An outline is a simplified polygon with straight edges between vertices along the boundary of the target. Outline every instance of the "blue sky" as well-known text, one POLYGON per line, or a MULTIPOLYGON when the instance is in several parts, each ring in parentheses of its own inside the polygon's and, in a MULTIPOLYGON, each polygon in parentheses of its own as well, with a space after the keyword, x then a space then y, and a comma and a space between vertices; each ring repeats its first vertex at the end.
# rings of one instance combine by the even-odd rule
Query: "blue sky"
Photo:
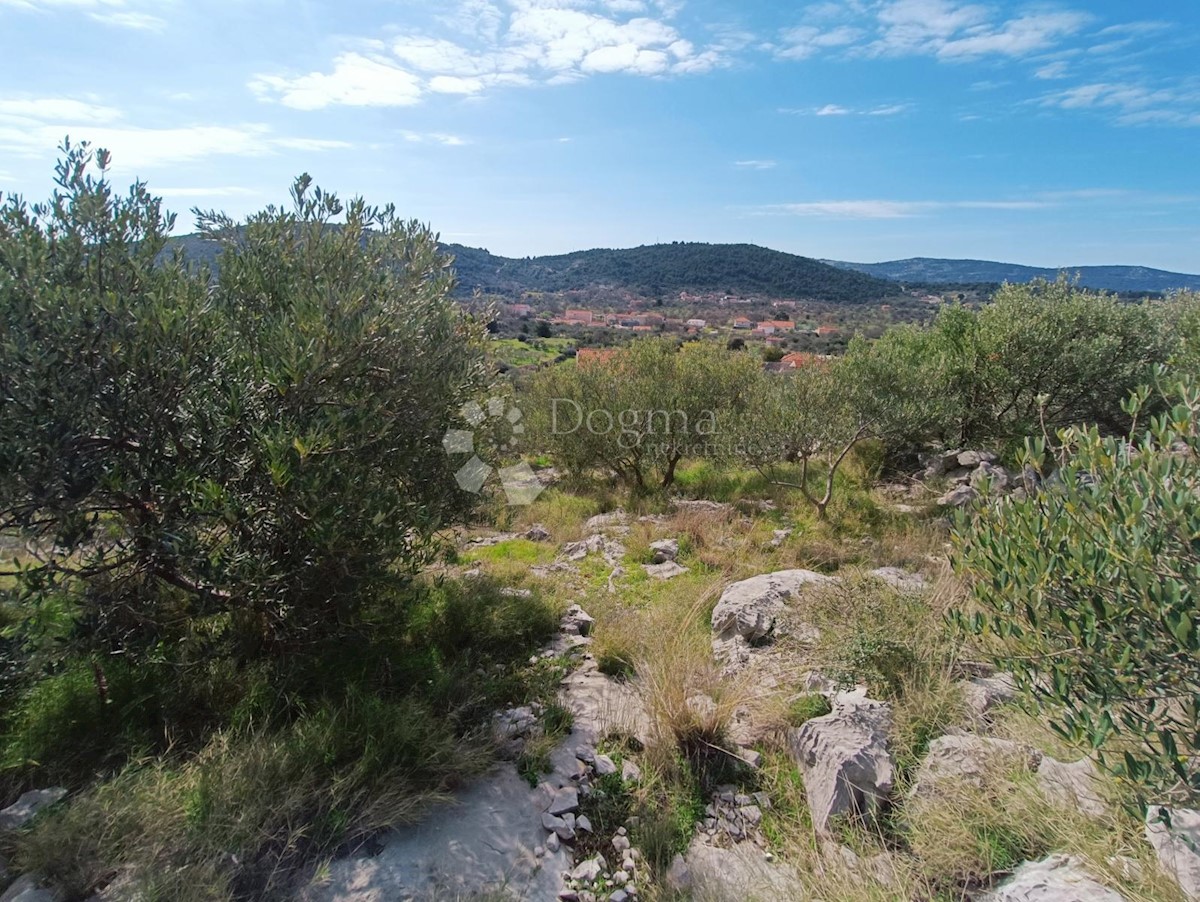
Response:
POLYGON ((874 261, 911 256, 974 257, 1050 266, 1125 262, 1200 273, 1200 4, 1194 1, 1033 3, 894 0, 794 3, 720 0, 404 0, 0 0, 0 189, 39 199, 49 194, 55 146, 65 133, 111 149, 116 180, 146 179, 190 229, 192 205, 242 214, 284 200, 292 176, 308 170, 324 188, 396 204, 403 213, 429 222, 447 239, 515 256, 676 240, 751 242, 809 256, 874 261))

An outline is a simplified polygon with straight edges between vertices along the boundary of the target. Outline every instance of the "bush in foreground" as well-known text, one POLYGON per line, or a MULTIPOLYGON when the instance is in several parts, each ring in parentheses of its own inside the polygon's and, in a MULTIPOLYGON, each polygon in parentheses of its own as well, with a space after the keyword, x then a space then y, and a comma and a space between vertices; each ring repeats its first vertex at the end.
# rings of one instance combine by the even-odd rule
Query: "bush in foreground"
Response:
MULTIPOLYGON (((997 650, 1030 694, 1044 702, 1056 728, 1067 738, 1097 748, 1117 770, 1157 797, 1194 800, 1200 791, 1200 774, 1191 760, 1200 745, 1200 626, 1197 622, 1200 518, 1200 386, 1189 380, 1164 392, 1166 410, 1123 437, 1103 437, 1096 427, 1066 429, 1058 434, 1059 447, 1050 455, 1043 440, 1030 444, 1029 462, 1046 473, 1054 462, 1058 469, 1043 489, 1023 500, 1008 500, 988 508, 975 523, 960 523, 955 540, 962 569, 971 578, 981 611, 962 620, 977 634, 996 641, 997 650)), ((1152 398, 1149 388, 1136 392, 1124 407, 1135 420, 1152 398)))

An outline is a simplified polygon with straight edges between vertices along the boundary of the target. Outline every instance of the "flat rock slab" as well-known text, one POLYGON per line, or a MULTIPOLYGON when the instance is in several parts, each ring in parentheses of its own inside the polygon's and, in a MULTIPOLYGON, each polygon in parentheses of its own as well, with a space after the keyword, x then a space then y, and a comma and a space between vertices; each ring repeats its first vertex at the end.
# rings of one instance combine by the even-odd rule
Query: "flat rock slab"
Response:
POLYGON ((595 661, 588 659, 564 680, 561 694, 563 703, 575 717, 574 728, 570 742, 573 747, 583 742, 594 743, 608 732, 618 732, 635 738, 644 744, 649 744, 651 731, 650 719, 640 698, 632 687, 626 683, 612 679, 600 672, 595 661))
POLYGON ((553 797, 545 784, 534 790, 509 766, 501 767, 457 796, 455 803, 436 808, 419 824, 394 830, 383 838, 383 849, 374 857, 336 860, 329 865, 330 877, 323 885, 307 888, 300 898, 314 902, 391 902, 411 896, 466 895, 495 890, 506 890, 515 899, 555 899, 564 886, 560 873, 571 865, 568 851, 562 847, 539 858, 533 850, 545 847, 547 834, 541 819, 553 797))
POLYGON ((786 867, 766 860, 761 850, 752 844, 741 844, 729 849, 713 846, 698 838, 690 846, 686 856, 677 856, 666 878, 668 888, 695 902, 777 902, 802 899, 806 894, 797 876, 786 867))
POLYGON ((1125 902, 1125 897, 1100 883, 1085 870, 1081 861, 1064 855, 1055 855, 1038 862, 1026 862, 993 890, 973 896, 973 902, 1125 902))
POLYGON ((20 796, 17 801, 0 811, 0 830, 14 830, 19 829, 31 821, 40 810, 56 803, 67 795, 67 789, 55 788, 29 791, 20 796))
POLYGON ((1162 869, 1175 880, 1186 897, 1193 900, 1200 899, 1200 811, 1188 809, 1166 809, 1159 806, 1152 806, 1148 809, 1146 821, 1146 838, 1155 849, 1162 869))

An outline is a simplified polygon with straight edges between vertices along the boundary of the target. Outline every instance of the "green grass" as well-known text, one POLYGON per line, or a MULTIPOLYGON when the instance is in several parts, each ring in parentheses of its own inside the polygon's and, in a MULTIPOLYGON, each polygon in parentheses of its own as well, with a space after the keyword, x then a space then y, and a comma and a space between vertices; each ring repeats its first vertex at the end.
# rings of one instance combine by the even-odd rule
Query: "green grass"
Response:
MULTIPOLYGON (((81 660, 32 684, 6 719, 4 758, 11 778, 26 785, 58 777, 75 791, 62 809, 38 821, 17 844, 17 865, 48 874, 82 897, 119 871, 148 899, 268 898, 282 894, 304 862, 360 842, 378 830, 410 819, 484 767, 493 754, 486 736, 492 712, 508 705, 552 700, 567 664, 556 658, 529 664, 529 654, 555 630, 559 611, 536 595, 509 595, 488 579, 420 581, 376 611, 360 639, 247 669, 218 658, 190 669, 130 666, 106 661, 109 701, 100 705, 89 660, 81 660), (188 730, 189 714, 204 725, 188 730)), ((570 727, 569 712, 546 705, 546 735, 562 736, 570 727)))

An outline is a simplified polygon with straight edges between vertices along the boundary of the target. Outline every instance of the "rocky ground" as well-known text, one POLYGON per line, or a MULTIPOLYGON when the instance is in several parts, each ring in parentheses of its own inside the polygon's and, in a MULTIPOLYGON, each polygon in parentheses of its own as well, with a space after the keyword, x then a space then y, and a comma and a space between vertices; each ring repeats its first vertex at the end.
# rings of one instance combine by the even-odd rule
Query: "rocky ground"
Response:
MULTIPOLYGON (((875 894, 853 898, 910 898, 917 851, 884 842, 865 848, 847 840, 846 824, 942 816, 966 788, 990 793, 1000 775, 1026 775, 1042 804, 1061 811, 1070 822, 1104 824, 1115 816, 1109 791, 1094 763, 1084 755, 1063 761, 995 729, 998 715, 1018 697, 1012 678, 978 662, 956 661, 952 678, 964 717, 924 743, 919 761, 902 763, 894 757, 895 703, 813 666, 812 649, 822 633, 813 621, 814 599, 831 589, 853 587, 838 575, 791 567, 722 583, 709 618, 711 661, 721 680, 756 690, 731 707, 721 749, 751 779, 709 787, 687 848, 656 874, 635 842, 636 823, 593 824, 588 800, 617 782, 632 787, 646 779, 638 752, 664 740, 664 729, 640 673, 609 675, 602 671, 594 646, 595 621, 577 601, 566 606, 559 632, 538 655, 566 663, 557 702, 573 716, 570 731, 550 749, 532 784, 512 763, 543 731, 543 712, 536 704, 496 712, 492 730, 504 757, 492 770, 418 824, 385 834, 370 848, 328 863, 298 895, 307 902, 380 902, 477 897, 590 902, 675 898, 720 900, 850 898, 836 890, 814 895, 814 869, 829 886, 871 886, 875 894), (782 800, 752 784, 768 747, 779 749, 800 781, 817 856, 803 862, 788 859, 766 827, 782 800), (821 698, 823 710, 795 725, 782 724, 755 700, 770 695, 821 698)), ((1154 808, 1147 814, 1142 848, 1091 861, 1065 851, 962 879, 957 897, 992 902, 1136 902, 1140 899, 1200 899, 1200 811, 1154 808), (1113 873, 1134 873, 1137 881, 1167 888, 1159 896, 1127 894, 1111 878, 1113 873), (1162 873, 1147 877, 1145 861, 1162 873)), ((663 535, 673 521, 667 514, 634 518, 619 511, 588 518, 580 538, 562 543, 552 561, 530 566, 531 577, 574 588, 587 567, 599 572, 602 591, 617 595, 636 566, 652 584, 685 576, 698 563, 681 559, 682 536, 663 535), (651 536, 643 561, 630 561, 627 546, 638 529, 651 536)), ((982 491, 1025 491, 1033 476, 999 469, 992 454, 956 450, 929 460, 922 477, 951 486, 935 503, 949 508, 982 491)), ((933 591, 927 574, 889 565, 865 571, 861 578, 910 597, 933 591)), ((23 796, 0 814, 0 830, 16 830, 64 793, 51 789, 23 796)), ((0 902, 47 902, 59 895, 29 874, 9 885, 0 902)), ((552 532, 536 523, 521 531, 473 537, 468 548, 490 548, 515 540, 549 543, 552 532)), ((694 719, 716 718, 722 701, 700 687, 685 691, 684 705, 694 719)), ((676 504, 673 516, 736 518, 730 505, 692 500, 676 504)), ((914 487, 894 484, 882 492, 902 512, 926 503, 914 487)), ((778 548, 789 540, 791 528, 772 529, 767 547, 778 548)))

